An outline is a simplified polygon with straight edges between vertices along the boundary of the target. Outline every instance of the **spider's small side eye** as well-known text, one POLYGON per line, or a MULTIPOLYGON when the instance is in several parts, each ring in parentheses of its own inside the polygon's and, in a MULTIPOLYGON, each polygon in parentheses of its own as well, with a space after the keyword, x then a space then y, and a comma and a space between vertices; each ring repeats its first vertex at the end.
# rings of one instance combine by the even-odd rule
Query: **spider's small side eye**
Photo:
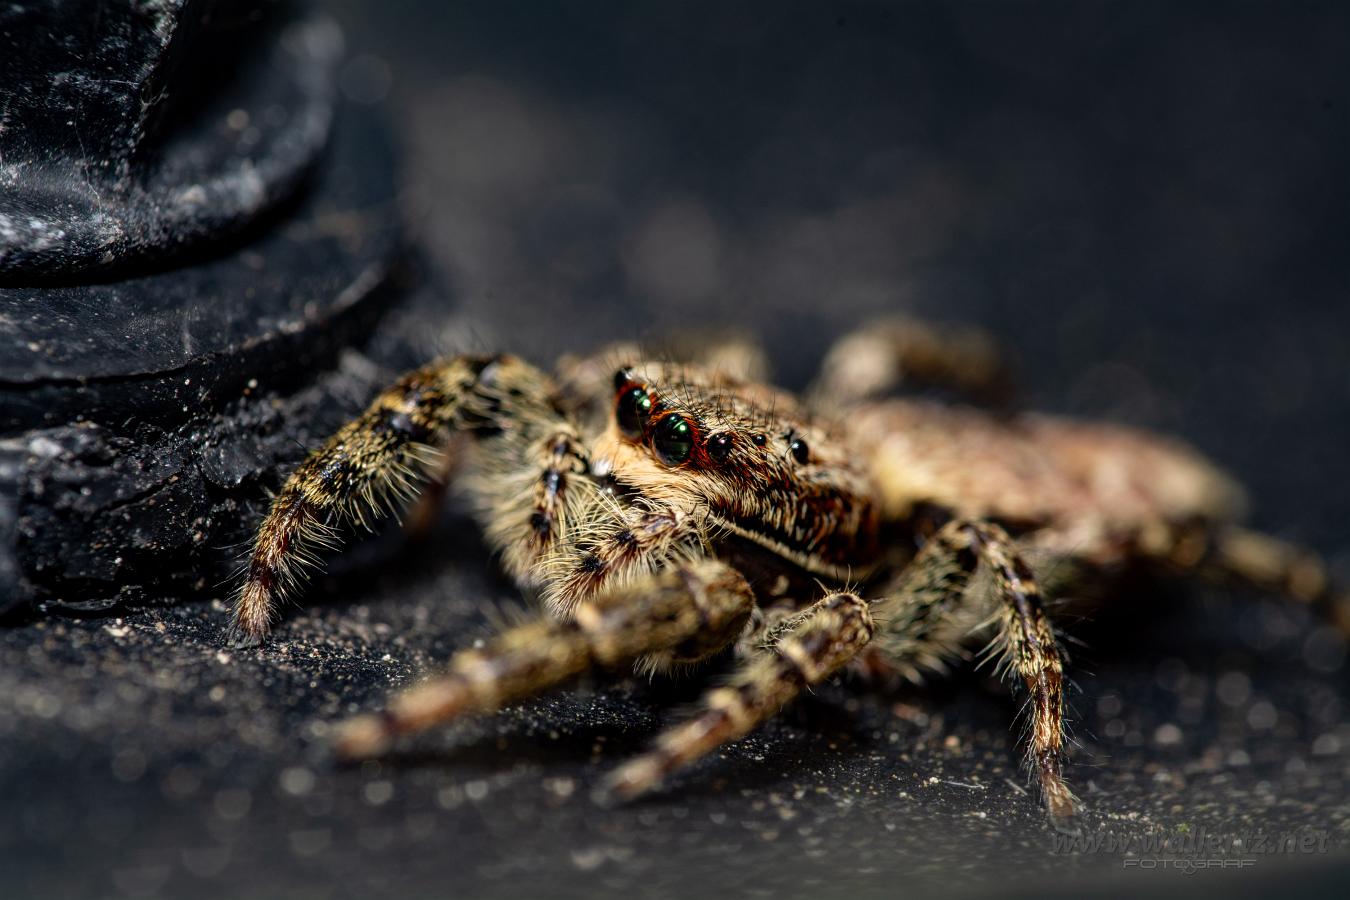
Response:
POLYGON ((679 465, 688 459, 693 447, 693 430, 689 422, 679 415, 672 414, 664 417, 657 424, 653 441, 653 447, 662 461, 668 465, 679 465))
POLYGON ((805 441, 799 438, 794 438, 790 443, 789 450, 796 462, 800 464, 806 464, 809 460, 810 453, 809 448, 805 441))
POLYGON ((730 433, 723 432, 711 436, 707 439, 705 447, 709 455, 714 459, 720 461, 725 460, 730 453, 733 443, 733 439, 730 433))
POLYGON ((763 434, 757 434, 752 435, 752 441, 756 447, 764 447, 767 443, 767 437, 763 434))
POLYGON ((642 437, 644 423, 651 411, 653 404, 650 396, 646 390, 640 387, 632 387, 619 396, 616 409, 616 421, 621 432, 627 437, 635 439, 642 437))

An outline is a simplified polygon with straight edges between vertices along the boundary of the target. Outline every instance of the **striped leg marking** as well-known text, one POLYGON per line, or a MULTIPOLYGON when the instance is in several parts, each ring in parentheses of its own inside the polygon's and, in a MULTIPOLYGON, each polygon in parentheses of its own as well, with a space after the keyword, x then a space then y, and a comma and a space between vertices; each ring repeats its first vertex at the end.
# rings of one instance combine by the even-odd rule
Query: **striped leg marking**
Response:
POLYGON ((398 735, 419 731, 470 713, 487 712, 540 693, 595 668, 610 669, 639 662, 656 667, 704 658, 735 640, 748 619, 755 600, 749 586, 739 573, 718 561, 708 560, 672 567, 628 587, 601 593, 577 606, 568 620, 544 619, 510 629, 479 649, 464 651, 454 657, 446 673, 430 679, 395 697, 385 713, 354 718, 341 727, 335 748, 344 758, 362 758, 382 753, 398 735))
POLYGON ((1030 570, 1008 534, 994 523, 953 520, 937 531, 896 581, 890 593, 874 607, 882 628, 875 643, 888 661, 902 671, 915 675, 920 667, 935 668, 958 651, 961 640, 985 619, 982 605, 971 602, 966 590, 979 561, 993 572, 998 632, 993 646, 1002 651, 1004 670, 1017 675, 1029 692, 1030 736, 1027 749, 1027 766, 1038 778, 1049 814, 1056 822, 1067 822, 1075 814, 1076 800, 1063 777, 1064 727, 1063 655, 1043 607, 1042 597, 1030 570))

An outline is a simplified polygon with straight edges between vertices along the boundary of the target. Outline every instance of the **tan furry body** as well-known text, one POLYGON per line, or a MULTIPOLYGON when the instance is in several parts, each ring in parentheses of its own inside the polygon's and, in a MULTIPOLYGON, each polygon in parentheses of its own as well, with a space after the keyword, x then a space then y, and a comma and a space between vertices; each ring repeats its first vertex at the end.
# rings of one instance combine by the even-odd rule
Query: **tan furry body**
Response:
POLYGON ((378 752, 397 736, 465 713, 488 711, 567 681, 595 667, 661 670, 735 649, 738 669, 689 721, 661 737, 651 752, 616 772, 607 787, 623 796, 647 790, 675 769, 748 732, 801 691, 850 664, 913 676, 953 661, 971 642, 987 644, 1028 696, 1027 761, 1055 821, 1069 820, 1077 803, 1064 777, 1064 657, 1034 572, 1046 562, 1070 571, 1108 572, 1131 563, 1236 578, 1322 604, 1345 629, 1350 618, 1315 556, 1234 526, 1242 505, 1239 489, 1198 454, 1176 442, 1134 430, 1031 415, 1012 416, 881 396, 912 380, 944 382, 985 398, 1004 395, 1006 383, 986 339, 891 321, 847 338, 832 351, 806 403, 762 384, 763 357, 750 344, 713 344, 677 362, 644 362, 632 347, 562 362, 556 380, 512 356, 453 358, 408 374, 300 466, 284 486, 260 528, 233 620, 238 641, 265 639, 280 596, 337 522, 379 509, 444 467, 442 451, 453 445, 463 457, 464 485, 508 574, 543 598, 549 617, 508 631, 487 646, 458 655, 446 673, 396 698, 385 712, 347 723, 338 747, 352 757, 378 752), (967 591, 978 569, 989 572, 990 591, 967 591))

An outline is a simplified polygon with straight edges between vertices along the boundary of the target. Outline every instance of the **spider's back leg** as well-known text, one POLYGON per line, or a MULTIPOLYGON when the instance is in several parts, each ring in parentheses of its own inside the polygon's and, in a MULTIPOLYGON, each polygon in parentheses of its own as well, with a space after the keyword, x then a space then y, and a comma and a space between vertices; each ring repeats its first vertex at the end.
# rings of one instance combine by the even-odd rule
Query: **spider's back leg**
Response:
POLYGON ((1029 737, 1025 759, 1029 770, 1037 777, 1051 820, 1059 826, 1071 823, 1078 803, 1062 774, 1066 738, 1064 720, 1064 654, 1044 608, 1043 598, 1031 571, 1010 536, 995 523, 955 518, 937 530, 876 604, 874 611, 880 625, 875 645, 891 665, 908 672, 937 666, 956 653, 963 639, 989 617, 990 605, 967 590, 977 565, 982 562, 993 576, 995 638, 990 647, 1001 652, 1003 669, 1021 679, 1028 693, 1029 737))
POLYGON ((986 333, 975 329, 933 325, 901 316, 877 320, 838 339, 828 351, 808 395, 813 406, 827 409, 877 398, 912 384, 949 388, 976 400, 1004 405, 1014 396, 1011 374, 996 344, 986 333))
POLYGON ((1332 580, 1325 561, 1314 551, 1256 531, 1230 526, 1219 530, 1199 565, 1201 574, 1217 581, 1245 584, 1270 593, 1287 596, 1310 605, 1337 627, 1342 635, 1350 636, 1350 593, 1332 580))
POLYGON ((367 516, 384 514, 415 491, 417 483, 436 467, 450 434, 461 433, 492 448, 494 457, 525 468, 525 459, 538 459, 545 476, 528 476, 542 487, 506 511, 526 526, 512 531, 521 547, 506 547, 508 563, 515 575, 554 536, 565 479, 581 449, 576 431, 555 405, 551 381, 541 372, 513 357, 461 356, 432 364, 408 374, 375 399, 362 415, 344 426, 295 470, 275 498, 255 537, 245 579, 236 596, 231 631, 236 643, 256 643, 266 636, 276 614, 277 599, 284 591, 297 585, 304 568, 315 563, 314 549, 331 543, 332 527, 342 520, 366 521, 367 516), (536 527, 528 527, 534 515, 540 516, 536 527))

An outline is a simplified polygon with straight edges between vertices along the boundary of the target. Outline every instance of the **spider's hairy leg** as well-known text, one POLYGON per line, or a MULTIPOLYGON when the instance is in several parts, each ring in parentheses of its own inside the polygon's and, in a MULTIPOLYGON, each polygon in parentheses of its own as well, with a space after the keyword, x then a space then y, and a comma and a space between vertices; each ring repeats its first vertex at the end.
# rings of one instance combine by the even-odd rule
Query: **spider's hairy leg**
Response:
POLYGON ((826 407, 841 403, 854 403, 878 397, 910 383, 949 387, 981 400, 1002 403, 1011 398, 1011 379, 1006 364, 993 340, 984 332, 973 329, 937 326, 898 316, 875 321, 838 339, 827 353, 817 377, 808 393, 813 405, 826 407))
POLYGON ((693 718, 664 732, 650 751, 618 768, 604 783, 603 795, 626 799, 655 787, 670 773, 702 757, 722 745, 745 736, 803 690, 820 683, 856 656, 871 639, 874 625, 867 603, 852 593, 840 592, 828 595, 803 612, 785 621, 768 636, 764 648, 740 665, 729 683, 706 694, 693 718))
POLYGON ((564 431, 570 426, 557 414, 549 412, 550 383, 545 375, 513 357, 463 356, 434 363, 407 374, 373 401, 363 414, 340 429, 293 472, 274 499, 254 540, 245 580, 236 597, 231 632, 235 643, 252 644, 266 637, 276 613, 276 601, 284 591, 297 585, 304 566, 315 563, 314 548, 330 543, 332 525, 343 520, 366 521, 367 516, 382 514, 414 492, 414 486, 441 462, 441 449, 452 432, 461 432, 476 439, 503 444, 503 455, 528 453, 536 431, 546 426, 564 431))
POLYGON ((540 693, 593 669, 611 669, 636 662, 655 668, 704 659, 734 641, 747 622, 754 604, 754 595, 741 573, 713 559, 672 566, 623 588, 604 591, 576 606, 568 619, 543 619, 507 630, 481 648, 457 653, 445 674, 431 678, 395 697, 384 713, 353 718, 341 728, 335 747, 343 758, 363 758, 383 752, 397 735, 423 730, 465 714, 490 711, 540 693))
POLYGON ((937 665, 957 649, 956 642, 984 620, 985 609, 966 590, 977 563, 983 562, 993 575, 997 634, 994 645, 1002 649, 1006 670, 1020 677, 1029 692, 1030 735, 1027 750, 1027 765, 1038 779, 1049 814, 1057 824, 1067 824, 1075 814, 1076 800, 1063 776, 1064 722, 1063 654, 1044 609, 1042 597, 1030 569, 1004 529, 987 521, 952 520, 931 536, 894 585, 894 591, 876 605, 876 616, 884 623, 876 645, 891 663, 904 672, 937 665))
POLYGON ((962 644, 971 630, 986 620, 988 611, 977 604, 961 604, 978 564, 972 534, 960 523, 948 523, 929 537, 914 558, 883 589, 873 608, 879 626, 871 650, 883 657, 885 663, 911 680, 920 681, 924 670, 941 670, 950 659, 962 652, 962 644))
POLYGON ((1292 544, 1272 536, 1241 528, 1230 527, 1218 532, 1208 555, 1201 563, 1201 572, 1218 580, 1243 583, 1274 594, 1282 594, 1309 604, 1330 620, 1343 635, 1350 636, 1350 593, 1331 579, 1324 561, 1315 551, 1292 544))

